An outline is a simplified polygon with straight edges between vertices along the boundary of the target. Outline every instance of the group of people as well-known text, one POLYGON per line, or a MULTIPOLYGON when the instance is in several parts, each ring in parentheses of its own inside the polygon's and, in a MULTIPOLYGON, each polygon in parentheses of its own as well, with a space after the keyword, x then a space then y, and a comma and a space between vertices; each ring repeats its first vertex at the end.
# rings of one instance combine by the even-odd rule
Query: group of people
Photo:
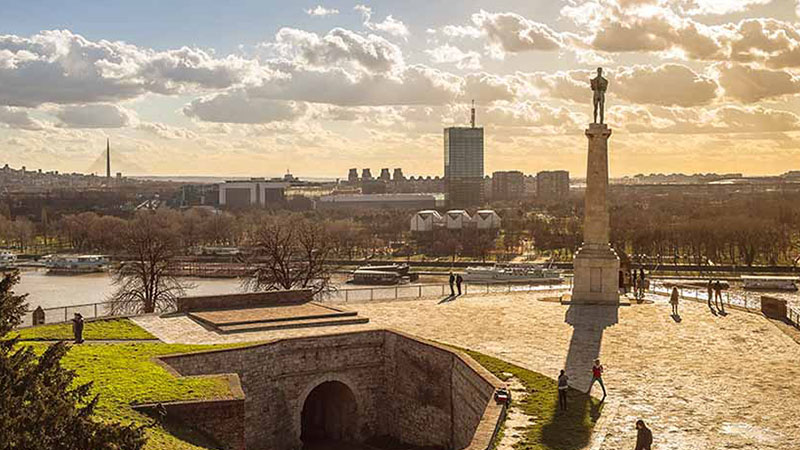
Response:
POLYGON ((457 289, 457 294, 460 296, 462 293, 462 288, 463 279, 460 274, 454 274, 451 272, 449 276, 450 297, 456 296, 456 292, 454 289, 454 284, 457 289))
MULTIPOLYGON (((652 431, 647 426, 642 419, 636 421, 637 437, 635 450, 651 450, 653 439, 652 431)), ((569 388, 569 378, 565 370, 561 370, 557 380, 559 410, 566 411, 568 408, 567 395, 569 388)), ((595 359, 592 368, 592 378, 586 394, 589 395, 595 383, 599 383, 603 391, 603 395, 601 402, 605 401, 607 395, 602 376, 604 372, 604 368, 599 359, 595 359)))
POLYGON ((619 284, 622 294, 626 294, 631 291, 637 300, 641 300, 643 298, 649 282, 646 277, 644 269, 640 268, 639 270, 633 269, 630 270, 627 276, 627 283, 624 271, 620 270, 619 275, 619 284), (630 291, 628 289, 630 286, 630 291))
MULTIPOLYGON (((715 305, 717 309, 721 314, 726 314, 722 294, 724 287, 720 280, 716 280, 710 279, 707 284, 707 303, 709 308, 713 311, 715 305), (714 305, 712 305, 712 300, 714 301, 714 305)), ((678 308, 680 297, 679 289, 675 286, 672 290, 669 302, 672 307, 672 316, 679 317, 678 308)))

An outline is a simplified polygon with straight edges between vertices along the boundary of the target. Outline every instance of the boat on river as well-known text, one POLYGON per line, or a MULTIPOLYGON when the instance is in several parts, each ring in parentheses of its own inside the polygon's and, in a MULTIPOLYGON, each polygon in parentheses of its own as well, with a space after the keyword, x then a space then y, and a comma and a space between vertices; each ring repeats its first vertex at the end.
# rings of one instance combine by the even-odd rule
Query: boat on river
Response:
POLYGON ((743 283, 743 288, 751 290, 773 290, 794 291, 798 291, 798 283, 800 283, 800 277, 790 276, 765 276, 743 275, 742 274, 741 279, 743 283))
POLYGON ((492 266, 483 266, 467 267, 463 276, 464 280, 470 282, 493 283, 537 283, 546 284, 563 282, 560 270, 550 269, 540 265, 524 264, 496 264, 492 266))
POLYGON ((376 285, 394 285, 406 282, 415 281, 418 279, 418 274, 408 272, 410 267, 406 264, 392 264, 388 265, 371 265, 361 266, 352 272, 352 278, 347 282, 353 284, 376 285))
POLYGON ((7 270, 11 270, 16 268, 17 264, 17 255, 9 251, 0 251, 0 271, 7 270))
POLYGON ((104 255, 53 255, 44 263, 48 270, 47 274, 60 275, 70 275, 103 272, 108 269, 110 262, 108 257, 104 255))

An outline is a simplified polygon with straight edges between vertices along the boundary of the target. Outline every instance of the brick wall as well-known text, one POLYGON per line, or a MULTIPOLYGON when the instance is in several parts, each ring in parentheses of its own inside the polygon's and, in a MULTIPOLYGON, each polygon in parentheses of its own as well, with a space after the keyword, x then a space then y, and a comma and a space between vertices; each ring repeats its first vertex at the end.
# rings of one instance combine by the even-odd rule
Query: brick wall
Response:
POLYGON ((178 304, 177 308, 179 312, 183 312, 229 308, 243 308, 284 305, 304 303, 312 300, 313 294, 311 290, 304 289, 302 290, 290 290, 276 291, 205 296, 183 297, 178 299, 178 304))
POLYGON ((303 338, 285 339, 243 348, 162 357, 163 362, 182 375, 236 372, 246 399, 243 412, 244 442, 247 450, 290 449, 300 447, 301 413, 306 399, 313 389, 328 380, 343 383, 352 391, 357 407, 356 440, 365 440, 372 437, 390 436, 408 444, 444 449, 487 448, 500 415, 492 397, 494 389, 502 384, 470 359, 434 344, 426 343, 396 332, 375 330, 303 338), (483 429, 491 431, 476 434, 483 429))

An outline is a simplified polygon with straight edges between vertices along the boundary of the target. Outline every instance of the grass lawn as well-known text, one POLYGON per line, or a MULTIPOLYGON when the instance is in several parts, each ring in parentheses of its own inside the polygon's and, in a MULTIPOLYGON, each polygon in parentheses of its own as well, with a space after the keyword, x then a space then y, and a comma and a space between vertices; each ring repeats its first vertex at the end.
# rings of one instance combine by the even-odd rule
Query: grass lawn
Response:
MULTIPOLYGON (((119 344, 95 344, 73 345, 62 361, 63 366, 77 373, 76 383, 93 382, 92 392, 101 396, 95 413, 99 419, 123 423, 152 424, 154 419, 134 411, 130 406, 131 402, 141 403, 161 401, 225 398, 231 396, 226 380, 214 377, 190 378, 176 378, 150 359, 154 356, 224 347, 228 346, 175 345, 159 343, 123 343, 119 344)), ((159 425, 148 429, 148 450, 182 450, 207 448, 202 437, 187 430, 166 430, 159 425)), ((34 348, 37 353, 43 352, 47 345, 42 343, 26 343, 34 348)))
MULTIPOLYGON (((113 319, 109 320, 86 321, 83 336, 85 340, 100 340, 104 339, 119 340, 157 339, 152 335, 128 319, 113 319)), ((68 323, 64 323, 25 328, 17 330, 21 339, 26 340, 73 340, 72 324, 68 323)))
POLYGON ((589 442, 594 425, 599 418, 602 406, 598 401, 574 389, 569 389, 568 412, 558 412, 557 397, 557 382, 546 376, 480 353, 468 350, 463 350, 497 377, 504 381, 514 377, 518 379, 528 392, 525 399, 515 398, 512 391, 512 402, 521 408, 524 414, 534 419, 523 429, 508 430, 504 427, 503 434, 521 434, 521 440, 513 446, 517 450, 575 450, 585 447, 589 442))

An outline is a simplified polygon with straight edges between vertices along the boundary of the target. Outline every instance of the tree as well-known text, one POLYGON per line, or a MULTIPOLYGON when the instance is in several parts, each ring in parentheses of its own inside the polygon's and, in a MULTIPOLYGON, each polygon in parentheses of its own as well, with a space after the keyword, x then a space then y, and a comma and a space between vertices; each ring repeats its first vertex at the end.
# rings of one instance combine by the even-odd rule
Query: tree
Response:
POLYGON ((251 268, 243 283, 245 289, 253 291, 263 291, 283 289, 310 289, 315 293, 332 291, 331 278, 332 270, 328 263, 333 252, 333 240, 328 231, 323 225, 298 216, 282 216, 273 218, 253 229, 248 239, 254 250, 253 254, 245 263, 251 268))
POLYGON ((63 342, 49 346, 39 358, 29 346, 19 346, 16 337, 6 338, 9 332, 21 322, 22 315, 26 312, 25 295, 16 295, 12 288, 19 280, 18 273, 6 274, 0 282, 0 394, 0 450, 23 449, 58 450, 110 449, 119 450, 140 450, 147 443, 143 427, 96 421, 92 416, 98 401, 98 396, 90 397, 91 383, 74 387, 75 373, 63 368, 60 363, 70 348, 63 342))
POLYGON ((177 299, 185 295, 186 289, 191 287, 174 277, 174 259, 179 249, 179 225, 173 219, 172 215, 158 211, 142 211, 124 228, 120 240, 122 248, 128 259, 112 271, 113 282, 117 289, 110 299, 112 314, 133 313, 149 313, 169 310, 176 306, 177 299))

